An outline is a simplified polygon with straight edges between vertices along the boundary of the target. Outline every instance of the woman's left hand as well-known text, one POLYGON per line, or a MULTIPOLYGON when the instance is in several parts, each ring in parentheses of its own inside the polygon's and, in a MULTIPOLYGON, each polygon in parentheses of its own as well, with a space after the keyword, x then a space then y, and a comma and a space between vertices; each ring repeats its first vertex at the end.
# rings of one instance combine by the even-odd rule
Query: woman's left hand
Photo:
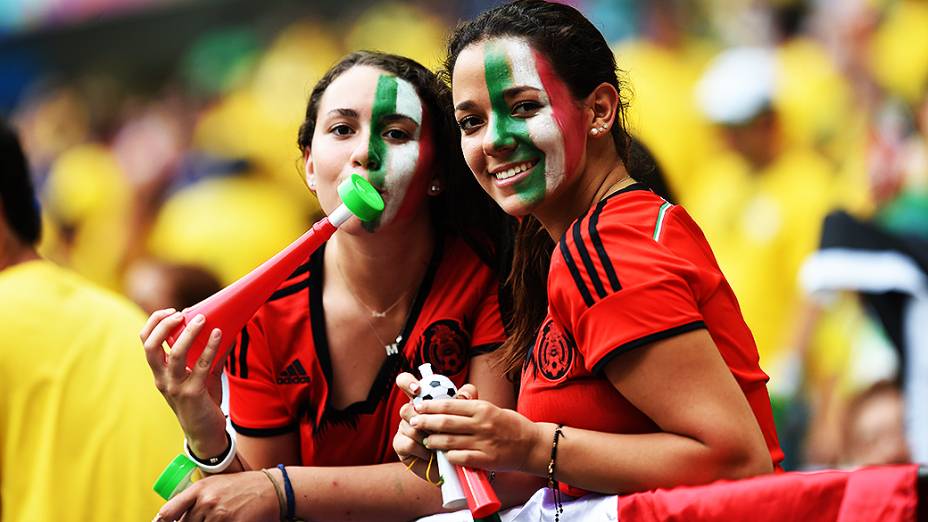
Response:
MULTIPOLYGON (((180 520, 192 522, 276 520, 280 518, 278 499, 273 486, 262 471, 250 471, 231 474, 212 475, 196 482, 166 503, 159 511, 155 518, 156 522, 180 520)), ((270 471, 282 488, 280 473, 276 470, 270 471)))
POLYGON ((535 469, 540 462, 545 462, 546 456, 538 456, 545 450, 543 425, 534 423, 515 411, 501 408, 482 400, 441 400, 437 401, 424 401, 416 407, 418 414, 409 420, 410 425, 416 429, 431 433, 423 442, 428 449, 444 451, 447 458, 452 464, 498 471, 511 470, 543 474, 544 470, 535 469))

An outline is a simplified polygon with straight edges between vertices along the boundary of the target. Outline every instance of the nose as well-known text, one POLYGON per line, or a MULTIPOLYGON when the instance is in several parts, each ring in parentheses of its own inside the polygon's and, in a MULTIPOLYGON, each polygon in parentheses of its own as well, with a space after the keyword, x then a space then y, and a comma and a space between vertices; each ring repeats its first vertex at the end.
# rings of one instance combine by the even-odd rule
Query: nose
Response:
POLYGON ((379 169, 382 162, 381 153, 375 150, 371 145, 369 139, 361 139, 353 151, 350 158, 351 163, 354 168, 361 168, 370 171, 375 171, 379 169))
POLYGON ((491 116, 483 142, 483 150, 486 155, 491 156, 502 156, 507 154, 517 147, 517 141, 515 131, 508 119, 491 116))

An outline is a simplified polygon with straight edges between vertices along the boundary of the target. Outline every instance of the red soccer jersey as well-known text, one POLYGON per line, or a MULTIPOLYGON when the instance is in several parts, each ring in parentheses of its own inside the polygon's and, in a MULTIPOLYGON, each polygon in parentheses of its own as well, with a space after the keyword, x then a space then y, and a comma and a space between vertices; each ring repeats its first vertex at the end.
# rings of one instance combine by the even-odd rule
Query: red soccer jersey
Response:
POLYGON ((322 300, 323 276, 323 249, 319 250, 276 291, 241 332, 226 364, 230 383, 230 416, 237 432, 250 436, 270 436, 299 429, 303 466, 370 465, 398 460, 391 443, 399 420, 399 409, 408 399, 393 383, 399 371, 416 371, 422 362, 430 362, 435 372, 448 376, 459 387, 466 381, 470 357, 496 349, 505 339, 498 301, 498 285, 494 274, 461 238, 447 237, 438 243, 398 343, 398 353, 386 358, 365 400, 339 410, 327 403, 332 373, 322 300))
MULTIPOLYGON (((754 339, 742 317, 735 295, 724 277, 700 229, 683 208, 668 203, 638 183, 605 198, 567 229, 553 253, 548 278, 549 311, 523 370, 518 410, 531 420, 611 433, 639 434, 660 431, 653 421, 629 402, 614 387, 601 371, 608 363, 629 350, 696 329, 707 328, 718 349, 747 398, 764 435, 775 468, 783 458, 776 434, 766 383, 768 377, 762 372, 754 339)), ((580 492, 565 486, 563 491, 575 494, 580 492)))

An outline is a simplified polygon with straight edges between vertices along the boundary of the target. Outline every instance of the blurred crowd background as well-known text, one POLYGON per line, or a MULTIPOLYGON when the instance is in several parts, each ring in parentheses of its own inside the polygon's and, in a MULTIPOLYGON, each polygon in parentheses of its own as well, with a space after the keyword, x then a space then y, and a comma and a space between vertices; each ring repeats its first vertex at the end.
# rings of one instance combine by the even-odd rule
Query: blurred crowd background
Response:
MULTIPOLYGON (((651 153, 676 202, 684 205, 701 225, 741 303, 769 375, 778 428, 791 470, 928 460, 914 425, 926 422, 924 357, 928 344, 913 341, 919 323, 912 310, 928 298, 928 48, 928 0, 578 0, 570 3, 589 16, 613 44, 626 89, 629 128, 651 153), (884 238, 917 269, 906 281, 863 289, 854 282, 878 270, 852 270, 849 283, 826 283, 814 266, 826 215, 839 210, 863 231, 849 234, 856 240, 871 233, 884 238), (901 306, 874 309, 872 295, 901 299, 901 306)), ((296 134, 312 84, 344 53, 358 49, 377 49, 409 56, 433 68, 440 64, 445 34, 457 22, 499 2, 215 0, 3 0, 0 4, 0 111, 19 131, 38 187, 46 228, 41 253, 102 285, 129 296, 147 310, 192 304, 240 276, 284 247, 319 216, 319 207, 301 179, 296 134)))

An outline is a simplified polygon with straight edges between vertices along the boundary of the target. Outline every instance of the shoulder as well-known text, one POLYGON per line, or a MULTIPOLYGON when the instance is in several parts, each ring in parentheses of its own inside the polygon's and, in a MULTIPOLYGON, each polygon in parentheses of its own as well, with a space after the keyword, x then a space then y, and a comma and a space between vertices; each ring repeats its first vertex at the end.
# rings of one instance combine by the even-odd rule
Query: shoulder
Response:
POLYGON ((603 200, 568 228, 558 242, 552 260, 548 291, 555 297, 566 288, 568 292, 576 291, 588 307, 610 295, 630 286, 638 286, 677 271, 686 263, 677 252, 665 245, 661 239, 668 234, 668 229, 681 228, 680 219, 687 227, 695 225, 682 208, 671 204, 649 191, 637 190, 626 193, 619 193, 603 200))

